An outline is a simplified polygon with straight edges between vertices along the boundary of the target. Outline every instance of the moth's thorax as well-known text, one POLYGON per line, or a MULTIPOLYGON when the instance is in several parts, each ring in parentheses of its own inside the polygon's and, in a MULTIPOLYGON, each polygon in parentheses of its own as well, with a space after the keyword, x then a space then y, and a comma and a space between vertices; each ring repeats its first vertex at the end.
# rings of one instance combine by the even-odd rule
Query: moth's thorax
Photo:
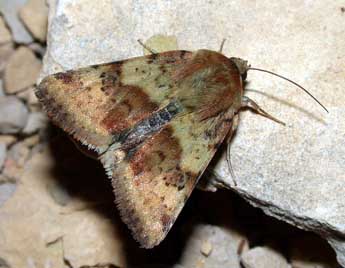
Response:
POLYGON ((212 117, 223 111, 230 109, 237 111, 240 107, 243 91, 243 84, 240 70, 235 62, 220 53, 208 50, 199 50, 194 52, 191 60, 180 69, 177 78, 179 82, 179 88, 181 88, 181 96, 188 101, 187 105, 192 105, 193 109, 197 104, 204 112, 203 117, 212 117), (194 101, 190 99, 194 96, 194 101))

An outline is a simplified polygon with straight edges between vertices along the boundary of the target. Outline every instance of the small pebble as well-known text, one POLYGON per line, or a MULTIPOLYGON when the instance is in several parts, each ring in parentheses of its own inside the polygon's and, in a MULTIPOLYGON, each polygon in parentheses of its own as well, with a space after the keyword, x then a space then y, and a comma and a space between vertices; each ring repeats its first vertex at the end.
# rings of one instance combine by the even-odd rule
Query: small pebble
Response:
POLYGON ((213 247, 211 243, 207 240, 206 240, 202 242, 200 251, 201 251, 202 254, 207 257, 211 254, 213 247))
POLYGON ((31 43, 33 44, 29 44, 28 47, 29 48, 33 51, 34 51, 34 53, 42 57, 44 56, 46 51, 46 47, 39 43, 31 43))
POLYGON ((5 43, 7 44, 0 45, 0 72, 2 72, 5 68, 9 59, 14 52, 14 47, 13 43, 5 43))
POLYGON ((12 135, 0 135, 0 143, 4 143, 7 147, 11 145, 16 142, 17 138, 16 136, 12 135))
POLYGON ((5 90, 7 94, 13 94, 18 92, 35 84, 42 66, 40 60, 36 58, 35 54, 29 49, 21 45, 10 58, 5 68, 4 77, 4 84, 5 90))
POLYGON ((15 144, 8 150, 7 157, 4 164, 3 175, 4 175, 9 178, 16 180, 20 178, 23 172, 25 163, 29 159, 31 150, 26 146, 24 142, 20 142, 15 144))
POLYGON ((246 252, 242 254, 241 259, 241 264, 242 264, 244 268, 290 268, 290 266, 285 258, 282 254, 275 250, 271 248, 267 247, 255 247, 246 252))
POLYGON ((12 39, 11 34, 6 25, 2 17, 0 15, 0 44, 7 43, 7 42, 11 42, 12 39))
POLYGON ((30 149, 26 146, 24 142, 18 142, 9 149, 8 154, 8 158, 12 159, 13 160, 20 166, 24 166, 25 162, 28 160, 30 152, 30 149))
POLYGON ((24 145, 30 148, 31 148, 38 144, 40 140, 40 138, 38 134, 36 134, 31 136, 30 136, 25 139, 22 141, 24 145))
POLYGON ((48 8, 46 4, 46 0, 29 0, 20 10, 19 15, 21 19, 32 34, 33 36, 41 42, 45 42, 46 40, 47 29, 48 15, 48 8))
POLYGON ((22 132, 25 134, 29 135, 37 132, 46 125, 48 121, 46 116, 41 112, 33 112, 29 114, 29 115, 27 123, 22 132))
POLYGON ((31 87, 26 90, 20 92, 16 94, 17 97, 21 99, 25 102, 30 105, 30 109, 31 107, 36 105, 36 107, 39 103, 39 102, 34 92, 34 87, 31 87))
MULTIPOLYGON (((12 196, 15 191, 16 187, 16 184, 12 182, 3 182, 5 183, 0 183, 0 207, 12 196)), ((0 263, 0 267, 3 267, 1 264, 1 262, 0 263)), ((8 267, 9 266, 4 266, 4 267, 8 267)), ((1 257, 0 259, 1 260, 1 257)))
POLYGON ((7 148, 5 143, 0 143, 0 172, 4 164, 6 157, 7 148))
POLYGON ((0 97, 0 133, 5 134, 11 134, 18 133, 24 128, 27 123, 28 117, 28 110, 24 103, 14 96, 8 96, 4 97, 0 97))
POLYGON ((0 78, 0 97, 6 96, 5 95, 3 87, 3 82, 0 78))
POLYGON ((27 44, 32 43, 33 39, 31 35, 25 27, 21 21, 18 16, 18 12, 21 7, 28 1, 26 0, 1 0, 0 3, 0 13, 3 14, 4 18, 12 33, 13 40, 17 43, 23 44, 27 44))

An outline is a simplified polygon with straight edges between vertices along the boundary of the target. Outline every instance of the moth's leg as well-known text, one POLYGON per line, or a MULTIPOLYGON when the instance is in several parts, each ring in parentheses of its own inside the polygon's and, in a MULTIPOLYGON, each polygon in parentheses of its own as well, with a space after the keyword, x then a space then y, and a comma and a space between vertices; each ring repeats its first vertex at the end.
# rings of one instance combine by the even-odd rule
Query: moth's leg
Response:
POLYGON ((236 130, 239 123, 239 116, 240 115, 236 114, 233 116, 231 128, 226 138, 227 147, 226 158, 228 165, 229 171, 232 178, 233 178, 234 186, 237 186, 236 177, 232 167, 230 151, 230 142, 233 135, 236 130))
POLYGON ((141 39, 139 39, 137 40, 140 45, 147 50, 152 54, 158 54, 155 50, 149 47, 143 43, 141 39))
MULTIPOLYGON (((222 179, 213 171, 213 167, 209 166, 205 172, 206 175, 207 173, 207 180, 205 177, 204 179, 199 181, 197 185, 198 189, 205 191, 209 191, 214 192, 218 189, 224 188, 229 189, 230 189, 230 183, 224 183, 222 179)), ((227 145, 226 159, 228 164, 229 170, 230 173, 234 183, 234 186, 237 186, 234 173, 232 167, 230 157, 230 145, 229 143, 238 125, 239 121, 239 115, 237 114, 232 117, 232 121, 228 123, 232 125, 231 126, 230 129, 224 141, 227 145)))
POLYGON ((245 108, 249 108, 253 110, 259 114, 276 122, 285 126, 286 124, 282 121, 276 118, 265 111, 255 102, 249 98, 245 96, 243 96, 242 99, 242 107, 245 108))
POLYGON ((226 39, 224 38, 221 43, 219 51, 219 53, 221 53, 223 49, 226 39))

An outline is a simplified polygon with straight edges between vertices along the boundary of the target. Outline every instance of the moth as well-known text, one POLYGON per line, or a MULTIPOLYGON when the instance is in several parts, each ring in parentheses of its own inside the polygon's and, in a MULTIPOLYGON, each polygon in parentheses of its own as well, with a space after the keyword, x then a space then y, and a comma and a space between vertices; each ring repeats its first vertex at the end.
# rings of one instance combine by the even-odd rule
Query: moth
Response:
POLYGON ((244 82, 250 67, 245 60, 233 57, 229 58, 218 52, 203 49, 194 52, 182 50, 163 52, 109 63, 101 64, 54 74, 45 78, 36 89, 36 94, 51 120, 75 139, 97 152, 98 156, 111 180, 114 191, 116 203, 123 221, 127 224, 135 239, 145 248, 151 248, 157 245, 164 239, 220 145, 231 137, 238 124, 238 112, 243 107, 249 107, 258 113, 280 122, 263 110, 253 101, 244 95, 244 82))

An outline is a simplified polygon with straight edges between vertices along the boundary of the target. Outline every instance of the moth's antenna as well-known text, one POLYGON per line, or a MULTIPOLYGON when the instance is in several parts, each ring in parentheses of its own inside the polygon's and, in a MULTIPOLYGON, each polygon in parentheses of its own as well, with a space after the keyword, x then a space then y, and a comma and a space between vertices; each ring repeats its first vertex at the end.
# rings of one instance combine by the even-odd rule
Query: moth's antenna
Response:
POLYGON ((292 80, 285 77, 276 73, 267 70, 251 67, 250 67, 246 70, 254 70, 268 73, 278 77, 287 81, 293 84, 301 89, 319 104, 327 113, 329 112, 325 106, 309 92, 303 87, 297 83, 293 81, 292 80))
POLYGON ((226 40, 224 37, 223 39, 220 46, 219 52, 221 53, 223 49, 224 45, 226 41, 226 40))
POLYGON ((137 40, 140 45, 144 47, 143 48, 147 50, 152 54, 157 54, 157 52, 152 49, 145 44, 143 43, 141 39, 139 39, 137 40))

